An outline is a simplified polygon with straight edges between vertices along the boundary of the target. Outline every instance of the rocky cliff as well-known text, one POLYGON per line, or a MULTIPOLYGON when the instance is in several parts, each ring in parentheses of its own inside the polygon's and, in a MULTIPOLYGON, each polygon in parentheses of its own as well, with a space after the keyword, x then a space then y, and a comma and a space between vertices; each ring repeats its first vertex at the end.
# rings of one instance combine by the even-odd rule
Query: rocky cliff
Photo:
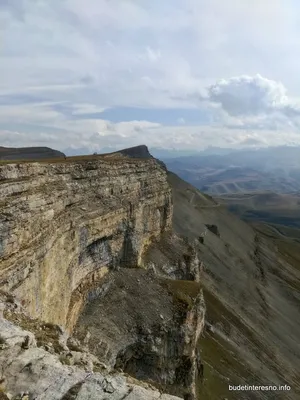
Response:
POLYGON ((299 337, 300 281, 299 243, 271 236, 268 230, 259 231, 227 212, 220 204, 166 170, 165 166, 152 157, 144 146, 101 156, 85 156, 36 162, 0 163, 0 303, 4 310, 0 325, 0 386, 14 397, 28 391, 24 398, 41 400, 102 399, 112 400, 159 399, 171 400, 175 395, 185 400, 205 399, 218 400, 281 399, 297 400, 300 393, 299 381, 300 357, 299 337), (228 391, 228 385, 286 385, 291 389, 282 391, 228 391))
MULTIPOLYGON (((137 150, 100 156, 74 157, 36 162, 15 162, 0 164, 0 289, 5 297, 4 308, 13 304, 4 314, 1 327, 6 333, 2 337, 2 378, 8 391, 16 395, 20 389, 30 392, 30 399, 70 399, 67 395, 74 385, 85 393, 92 393, 90 398, 85 394, 75 398, 98 399, 97 389, 108 399, 172 399, 159 394, 164 392, 190 399, 196 399, 196 382, 202 375, 202 365, 196 346, 204 325, 205 306, 199 283, 193 296, 184 299, 169 285, 170 278, 199 280, 200 262, 194 253, 192 261, 185 258, 190 246, 171 232, 173 209, 171 191, 164 166, 152 157, 140 158, 137 150), (149 387, 133 389, 119 373, 116 379, 122 379, 114 396, 103 385, 95 386, 97 380, 103 382, 103 376, 96 376, 86 381, 83 372, 71 367, 78 358, 91 359, 96 356, 103 363, 110 377, 118 369, 143 381, 151 382, 157 389, 149 387), (151 245, 159 243, 164 237, 182 244, 177 256, 184 266, 179 277, 155 265, 154 260, 146 256, 151 245), (46 368, 49 362, 53 379, 46 373, 38 380, 37 375, 46 368), (52 380, 62 376, 62 386, 54 389, 52 380), (15 332, 20 341, 10 343, 7 338, 15 332), (60 332, 66 341, 62 344, 52 332, 60 332), (84 348, 84 356, 75 355, 73 339, 76 350, 84 348), (38 366, 28 369, 24 377, 22 368, 28 364, 38 366), (13 310, 17 301, 23 312, 13 310), (31 344, 22 344, 28 335, 31 344), (14 365, 16 353, 19 359, 14 365)), ((91 371, 96 371, 92 363, 91 371)))
POLYGON ((0 165, 1 214, 0 237, 0 287, 20 297, 32 317, 38 317, 47 321, 59 324, 71 330, 76 321, 85 297, 85 289, 101 279, 110 269, 120 266, 135 267, 140 264, 142 254, 151 240, 170 228, 172 213, 172 199, 165 173, 154 160, 136 160, 117 158, 99 159, 78 161, 77 160, 53 163, 27 163, 0 165))
POLYGON ((200 355, 197 351, 197 344, 204 327, 205 305, 200 285, 195 282, 195 291, 194 296, 186 298, 180 297, 179 291, 173 285, 180 282, 162 278, 153 274, 152 270, 124 268, 105 278, 103 285, 105 292, 91 300, 78 320, 74 334, 76 338, 87 345, 90 351, 106 364, 110 368, 118 368, 141 380, 148 381, 155 385, 163 392, 181 396, 185 399, 196 399, 196 383, 201 379, 202 369, 200 355))

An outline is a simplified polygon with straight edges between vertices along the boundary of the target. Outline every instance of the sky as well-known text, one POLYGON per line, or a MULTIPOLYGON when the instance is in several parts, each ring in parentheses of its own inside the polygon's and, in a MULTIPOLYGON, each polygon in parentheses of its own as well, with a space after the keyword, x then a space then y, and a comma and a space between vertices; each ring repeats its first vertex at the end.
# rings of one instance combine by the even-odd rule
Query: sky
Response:
POLYGON ((294 0, 73 0, 0 0, 0 146, 49 146, 60 150, 81 149, 92 152, 109 147, 113 149, 143 144, 152 147, 201 150, 211 146, 236 148, 300 144, 300 1, 294 0))

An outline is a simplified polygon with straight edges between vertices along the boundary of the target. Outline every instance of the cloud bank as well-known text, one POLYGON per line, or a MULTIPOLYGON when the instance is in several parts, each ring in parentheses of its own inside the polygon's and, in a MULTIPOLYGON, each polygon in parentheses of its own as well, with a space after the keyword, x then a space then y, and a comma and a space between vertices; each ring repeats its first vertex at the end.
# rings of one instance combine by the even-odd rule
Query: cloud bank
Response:
POLYGON ((212 144, 218 146, 245 146, 299 143, 300 54, 297 50, 300 34, 300 27, 297 20, 300 10, 300 4, 292 0, 243 1, 227 0, 175 0, 171 2, 123 0, 52 0, 0 0, 0 145, 48 145, 62 150, 70 146, 97 151, 109 145, 119 147, 145 143, 151 146, 186 148, 203 148, 212 144))

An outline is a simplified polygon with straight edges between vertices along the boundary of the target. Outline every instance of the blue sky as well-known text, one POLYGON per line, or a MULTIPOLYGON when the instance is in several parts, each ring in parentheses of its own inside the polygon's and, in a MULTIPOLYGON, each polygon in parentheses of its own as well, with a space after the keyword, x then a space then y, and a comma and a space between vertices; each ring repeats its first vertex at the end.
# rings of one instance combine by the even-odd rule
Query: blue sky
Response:
POLYGON ((293 0, 169 0, 163 1, 127 0, 0 0, 0 145, 9 146, 46 145, 63 150, 67 148, 85 148, 91 151, 97 151, 109 146, 120 148, 144 143, 151 147, 203 149, 210 145, 224 147, 262 146, 300 143, 300 3, 293 0))

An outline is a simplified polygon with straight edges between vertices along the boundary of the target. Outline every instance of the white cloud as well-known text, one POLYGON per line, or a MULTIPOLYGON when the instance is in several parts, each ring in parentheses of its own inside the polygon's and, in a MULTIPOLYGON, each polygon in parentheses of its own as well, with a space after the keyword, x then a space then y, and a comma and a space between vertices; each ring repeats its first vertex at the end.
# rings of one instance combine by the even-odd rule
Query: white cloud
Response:
POLYGON ((55 121, 62 119, 61 114, 53 110, 52 107, 53 103, 42 102, 35 104, 25 104, 17 105, 13 106, 9 105, 0 106, 0 123, 6 123, 15 122, 16 120, 20 123, 41 123, 53 125, 55 121))
POLYGON ((278 111, 289 114, 293 110, 295 114, 300 113, 300 106, 291 102, 288 98, 286 89, 281 82, 277 82, 263 77, 258 74, 252 77, 245 75, 221 80, 208 88, 208 100, 219 103, 228 114, 233 115, 254 115, 278 111))
MULTIPOLYGON (((259 50, 266 46, 285 49, 291 38, 281 39, 284 43, 278 45, 278 24, 283 24, 282 35, 286 35, 292 30, 282 17, 286 15, 288 22, 293 22, 287 12, 290 8, 287 0, 285 7, 279 0, 262 2, 246 0, 242 2, 216 0, 209 2, 202 0, 174 1, 167 3, 163 2, 86 0, 51 1, 41 0, 35 2, 25 1, 6 2, 4 17, 6 28, 3 32, 0 73, 3 78, 1 85, 5 89, 63 84, 73 84, 85 82, 87 76, 92 77, 94 90, 106 98, 107 107, 113 102, 112 97, 121 96, 121 101, 135 97, 136 105, 146 101, 149 96, 148 87, 143 84, 142 77, 149 76, 156 89, 151 95, 154 103, 156 97, 160 98, 162 89, 164 92, 164 102, 169 101, 167 93, 184 94, 192 89, 196 90, 230 72, 229 76, 242 73, 255 73, 258 69, 264 75, 271 76, 265 68, 265 58, 256 58, 256 68, 249 67, 249 41, 254 39, 259 50), (15 18, 15 13, 7 14, 7 8, 22 15, 22 19, 15 18), (244 49, 240 49, 240 43, 244 39, 244 49)), ((272 57, 278 58, 276 51, 267 62, 272 64, 272 57)), ((282 61, 277 59, 272 69, 282 61)), ((299 57, 294 54, 294 62, 299 57)))

